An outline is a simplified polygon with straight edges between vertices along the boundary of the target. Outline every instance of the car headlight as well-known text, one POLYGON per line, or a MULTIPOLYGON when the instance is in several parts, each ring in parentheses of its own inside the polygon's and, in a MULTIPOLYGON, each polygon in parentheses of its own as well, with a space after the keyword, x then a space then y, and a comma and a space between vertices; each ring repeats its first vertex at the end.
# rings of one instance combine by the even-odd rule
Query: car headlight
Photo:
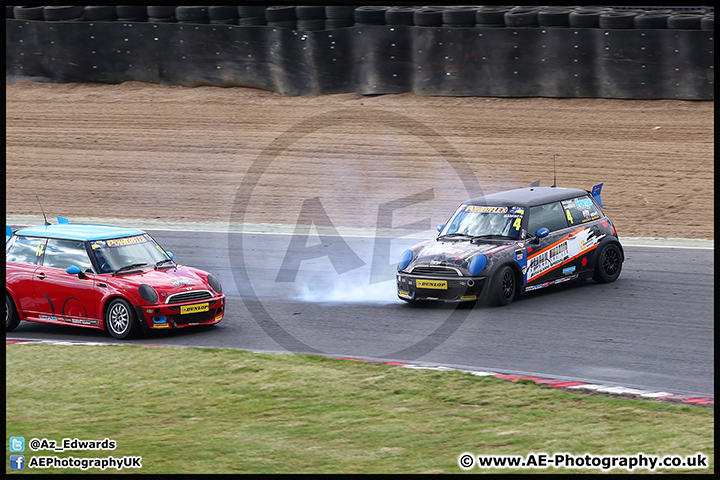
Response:
POLYGON ((222 294, 222 288, 221 284, 217 278, 213 275, 212 274, 208 274, 207 280, 211 287, 216 293, 221 294, 222 294))
POLYGON ((403 252, 399 261, 398 266, 398 270, 404 270, 409 265, 412 260, 413 256, 413 251, 408 249, 403 252))
POLYGON ((158 295, 154 288, 147 284, 141 284, 138 288, 140 294, 143 299, 150 304, 155 304, 158 300, 158 295))
POLYGON ((469 271, 471 275, 477 275, 483 271, 487 264, 487 258, 484 254, 480 254, 474 258, 470 263, 469 267, 469 271))

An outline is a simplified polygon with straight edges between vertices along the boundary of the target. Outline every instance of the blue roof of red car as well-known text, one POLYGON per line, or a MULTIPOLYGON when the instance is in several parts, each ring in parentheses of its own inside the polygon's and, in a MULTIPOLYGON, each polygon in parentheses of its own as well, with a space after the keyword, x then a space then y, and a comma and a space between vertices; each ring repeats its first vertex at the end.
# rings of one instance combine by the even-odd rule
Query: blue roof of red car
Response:
POLYGON ((55 225, 46 225, 27 227, 14 232, 17 235, 61 239, 87 241, 102 240, 146 234, 143 230, 122 227, 81 224, 57 224, 55 225))

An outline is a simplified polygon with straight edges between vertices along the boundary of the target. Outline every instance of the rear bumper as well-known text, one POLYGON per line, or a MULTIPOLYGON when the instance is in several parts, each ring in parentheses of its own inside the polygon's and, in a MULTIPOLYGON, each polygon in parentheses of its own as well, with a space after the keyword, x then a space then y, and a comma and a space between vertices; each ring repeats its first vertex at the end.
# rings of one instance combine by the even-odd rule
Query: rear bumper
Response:
POLYGON ((409 301, 417 301, 422 300, 448 302, 470 302, 478 300, 485 282, 485 277, 428 277, 412 275, 398 272, 396 277, 397 293, 399 298, 409 301))

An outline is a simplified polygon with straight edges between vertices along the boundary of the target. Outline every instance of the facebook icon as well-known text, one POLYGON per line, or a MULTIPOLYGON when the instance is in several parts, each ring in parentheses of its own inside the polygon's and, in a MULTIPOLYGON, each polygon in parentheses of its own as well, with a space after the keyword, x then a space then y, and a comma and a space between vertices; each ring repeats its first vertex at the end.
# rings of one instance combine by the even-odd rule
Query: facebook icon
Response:
POLYGON ((23 455, 11 455, 10 458, 10 469, 13 470, 24 470, 25 466, 25 456, 23 455))

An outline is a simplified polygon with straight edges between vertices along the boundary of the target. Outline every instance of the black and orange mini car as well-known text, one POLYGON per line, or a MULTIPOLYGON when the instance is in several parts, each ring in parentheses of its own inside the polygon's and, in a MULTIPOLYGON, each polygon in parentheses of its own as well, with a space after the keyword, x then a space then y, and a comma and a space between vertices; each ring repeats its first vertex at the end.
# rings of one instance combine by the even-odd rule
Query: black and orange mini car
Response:
POLYGON ((438 226, 439 235, 434 239, 423 242, 403 252, 398 264, 397 279, 397 293, 399 298, 408 302, 417 301, 472 302, 482 300, 489 305, 508 305, 520 294, 566 282, 590 278, 599 283, 614 282, 621 273, 624 253, 613 224, 603 213, 600 195, 602 184, 597 184, 591 191, 569 188, 535 186, 501 192, 469 200, 459 207, 446 224, 438 226))

